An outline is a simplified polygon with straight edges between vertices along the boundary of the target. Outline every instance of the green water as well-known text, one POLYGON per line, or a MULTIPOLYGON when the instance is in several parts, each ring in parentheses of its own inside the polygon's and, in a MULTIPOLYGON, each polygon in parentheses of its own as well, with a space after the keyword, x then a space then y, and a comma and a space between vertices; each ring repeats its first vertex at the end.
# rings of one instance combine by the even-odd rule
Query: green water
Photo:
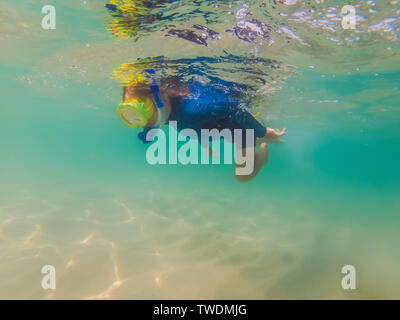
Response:
MULTIPOLYGON (((72 1, 68 6, 60 1, 52 1, 57 9, 57 30, 45 31, 40 28, 41 8, 47 1, 1 1, 0 6, 0 79, 1 97, 0 122, 0 298, 62 298, 165 299, 182 298, 209 299, 232 298, 249 299, 302 298, 333 299, 400 298, 400 255, 399 251, 400 131, 399 57, 395 56, 380 70, 379 63, 356 72, 313 70, 299 56, 298 75, 286 79, 280 90, 265 99, 263 116, 270 127, 288 127, 284 144, 270 145, 270 162, 252 182, 245 184, 235 182, 232 165, 150 166, 145 159, 146 147, 136 137, 136 132, 122 125, 114 111, 121 98, 121 87, 110 76, 112 70, 119 64, 147 55, 146 42, 132 42, 114 39, 106 30, 108 14, 104 9, 104 1, 72 1), (47 292, 41 288, 41 267, 48 264, 55 266, 57 273, 57 290, 47 292), (340 269, 347 264, 355 265, 357 272, 357 290, 342 290, 340 269)), ((186 49, 177 52, 173 45, 179 40, 161 38, 163 45, 153 50, 183 56, 186 49)), ((212 54, 209 48, 200 48, 198 54, 212 54)), ((192 44, 184 42, 188 52, 194 48, 192 44)))

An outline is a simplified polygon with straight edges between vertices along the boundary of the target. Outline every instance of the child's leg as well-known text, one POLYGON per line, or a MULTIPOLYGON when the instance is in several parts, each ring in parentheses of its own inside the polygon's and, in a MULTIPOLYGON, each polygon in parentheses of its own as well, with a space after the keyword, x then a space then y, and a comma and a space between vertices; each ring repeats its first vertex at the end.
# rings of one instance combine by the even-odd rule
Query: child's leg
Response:
MULTIPOLYGON (((235 164, 235 177, 238 181, 242 182, 246 182, 250 181, 258 174, 262 167, 266 165, 268 161, 269 157, 269 151, 268 146, 266 143, 262 143, 259 150, 255 153, 254 160, 254 168, 253 172, 249 175, 237 175, 236 172, 236 168, 239 167, 243 167, 246 165, 244 164, 240 164, 242 165, 235 164)), ((242 151, 242 155, 245 156, 247 151, 248 152, 249 152, 248 148, 243 148, 242 151)))

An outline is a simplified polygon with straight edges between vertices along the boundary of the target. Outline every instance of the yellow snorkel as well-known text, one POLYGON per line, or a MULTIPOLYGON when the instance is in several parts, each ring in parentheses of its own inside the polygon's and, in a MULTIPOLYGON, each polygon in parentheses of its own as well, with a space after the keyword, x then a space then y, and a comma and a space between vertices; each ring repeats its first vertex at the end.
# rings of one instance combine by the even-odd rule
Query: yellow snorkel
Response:
POLYGON ((139 126, 147 126, 149 119, 153 116, 154 112, 154 104, 149 97, 142 102, 136 99, 131 99, 121 103, 117 109, 117 113, 120 119, 128 126, 135 129, 139 126))

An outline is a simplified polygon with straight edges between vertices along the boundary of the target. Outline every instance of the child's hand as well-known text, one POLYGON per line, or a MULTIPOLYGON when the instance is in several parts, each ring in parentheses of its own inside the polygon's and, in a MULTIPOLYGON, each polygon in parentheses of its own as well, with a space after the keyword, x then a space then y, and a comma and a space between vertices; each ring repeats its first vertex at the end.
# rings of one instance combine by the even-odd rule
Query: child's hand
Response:
POLYGON ((285 128, 282 130, 275 129, 269 128, 267 128, 265 138, 272 139, 273 139, 284 136, 286 132, 286 128, 285 128))

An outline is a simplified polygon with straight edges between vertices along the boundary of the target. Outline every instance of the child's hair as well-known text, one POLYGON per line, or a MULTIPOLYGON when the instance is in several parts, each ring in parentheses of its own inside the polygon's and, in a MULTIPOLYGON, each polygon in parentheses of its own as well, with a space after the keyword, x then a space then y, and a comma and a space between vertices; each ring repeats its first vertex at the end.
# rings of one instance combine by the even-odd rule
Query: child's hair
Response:
POLYGON ((138 86, 125 86, 123 92, 123 100, 127 100, 133 98, 145 97, 149 97, 151 95, 151 91, 149 86, 147 85, 142 85, 138 86))

